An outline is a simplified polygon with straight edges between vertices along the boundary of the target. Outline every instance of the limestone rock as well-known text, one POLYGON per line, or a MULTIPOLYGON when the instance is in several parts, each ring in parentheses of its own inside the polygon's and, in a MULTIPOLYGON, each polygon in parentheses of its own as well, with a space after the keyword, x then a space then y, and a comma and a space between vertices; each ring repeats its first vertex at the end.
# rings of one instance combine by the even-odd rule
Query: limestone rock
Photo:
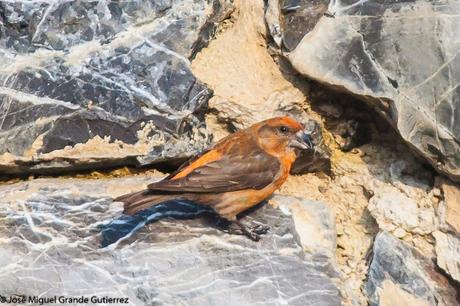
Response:
POLYGON ((226 17, 232 6, 229 0, 199 2, 190 0, 107 2, 73 0, 69 1, 44 1, 22 2, 0 1, 0 69, 0 170, 4 173, 21 173, 29 171, 50 171, 54 169, 94 167, 100 165, 141 164, 188 156, 202 149, 209 141, 203 114, 212 92, 190 72, 190 60, 211 37, 218 21, 226 17))
POLYGON ((308 77, 352 93, 360 97, 388 119, 406 142, 429 161, 439 171, 448 175, 454 180, 460 181, 460 52, 460 36, 458 32, 460 25, 460 4, 455 0, 429 1, 335 1, 279 0, 268 1, 267 18, 268 28, 284 54, 297 71, 308 77))
POLYGON ((437 272, 430 258, 426 258, 420 253, 403 242, 386 232, 380 232, 377 236, 374 242, 372 261, 369 268, 368 279, 366 285, 366 290, 369 300, 370 305, 402 305, 406 301, 411 301, 411 305, 456 305, 456 289, 451 285, 446 277, 437 272), (396 304, 391 304, 391 298, 395 299, 395 295, 400 297, 396 304))
POLYGON ((438 266, 448 273, 454 279, 460 283, 460 238, 451 234, 447 234, 439 231, 432 233, 436 240, 436 246, 437 262, 438 266))
POLYGON ((460 188, 450 183, 444 182, 442 185, 442 187, 444 198, 439 207, 438 212, 440 219, 441 226, 444 231, 451 231, 456 233, 460 238, 460 188))
POLYGON ((395 188, 387 187, 379 190, 369 201, 368 209, 376 220, 380 228, 392 232, 396 236, 403 237, 405 231, 424 235, 433 232, 436 228, 437 224, 437 220, 435 216, 434 208, 429 204, 429 199, 421 199, 417 202, 412 198, 395 188))
MULTIPOLYGON (((142 188, 153 178, 137 176, 132 178, 88 180, 80 179, 43 179, 0 186, 0 264, 3 268, 0 283, 0 295, 20 294, 50 296, 54 295, 128 297, 132 304, 167 305, 272 305, 276 304, 303 305, 339 305, 341 300, 338 289, 332 281, 337 275, 334 266, 327 257, 313 249, 306 255, 303 250, 301 229, 297 230, 296 212, 288 214, 267 204, 246 216, 271 225, 271 230, 257 243, 244 237, 226 234, 215 228, 211 214, 201 207, 183 202, 173 202, 155 207, 137 216, 121 216, 121 203, 113 203, 111 197, 142 188), (112 242, 102 249, 101 239, 112 242), (128 234, 120 240, 118 234, 123 231, 128 234)), ((297 203, 304 216, 326 216, 322 204, 276 196, 276 201, 297 203)), ((322 239, 332 235, 332 224, 318 220, 316 230, 327 230, 309 238, 311 245, 325 245, 322 239)))
POLYGON ((420 306, 428 306, 431 304, 427 301, 416 297, 405 291, 391 281, 387 280, 382 282, 381 287, 377 289, 379 298, 379 306, 405 306, 409 305, 420 306))
POLYGON ((320 254, 332 260, 335 258, 336 244, 336 238, 337 234, 334 214, 329 206, 321 202, 313 201, 307 201, 303 199, 287 196, 275 195, 270 201, 270 203, 284 212, 288 209, 293 219, 296 229, 296 233, 299 237, 301 246, 303 247, 304 251, 310 254, 320 254))

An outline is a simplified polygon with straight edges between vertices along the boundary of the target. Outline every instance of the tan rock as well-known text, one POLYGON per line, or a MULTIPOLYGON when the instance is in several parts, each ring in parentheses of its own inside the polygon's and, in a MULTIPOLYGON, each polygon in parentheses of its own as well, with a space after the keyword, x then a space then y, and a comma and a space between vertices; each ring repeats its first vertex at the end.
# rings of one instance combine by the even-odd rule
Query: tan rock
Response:
POLYGON ((194 75, 214 90, 214 97, 209 101, 210 108, 217 110, 216 114, 220 120, 229 122, 237 128, 241 128, 253 123, 276 115, 278 110, 284 107, 286 103, 291 105, 295 104, 299 105, 305 101, 305 95, 285 79, 276 63, 267 51, 266 40, 266 26, 264 18, 264 1, 253 1, 235 0, 235 10, 230 20, 231 26, 224 28, 214 40, 209 43, 208 47, 198 53, 191 66, 194 75))
POLYGON ((407 232, 403 229, 399 227, 392 233, 398 238, 402 238, 407 235, 407 232))
POLYGON ((389 280, 385 280, 382 284, 382 287, 377 289, 380 303, 378 304, 381 306, 429 306, 430 304, 429 302, 416 297, 405 291, 395 284, 389 280))
POLYGON ((434 208, 427 203, 422 203, 422 200, 416 201, 415 197, 411 197, 394 187, 387 186, 382 188, 370 199, 368 208, 372 215, 377 221, 380 228, 391 232, 398 237, 403 237, 402 230, 409 232, 420 234, 428 234, 432 232, 436 229, 437 223, 435 216, 434 208))
POLYGON ((436 244, 437 264, 441 268, 454 278, 455 280, 460 281, 460 238, 453 235, 444 233, 439 231, 432 233, 436 240, 436 244))
POLYGON ((453 230, 460 236, 460 188, 452 184, 446 182, 442 184, 442 188, 444 196, 444 200, 440 206, 439 213, 441 221, 441 225, 446 229, 453 230))

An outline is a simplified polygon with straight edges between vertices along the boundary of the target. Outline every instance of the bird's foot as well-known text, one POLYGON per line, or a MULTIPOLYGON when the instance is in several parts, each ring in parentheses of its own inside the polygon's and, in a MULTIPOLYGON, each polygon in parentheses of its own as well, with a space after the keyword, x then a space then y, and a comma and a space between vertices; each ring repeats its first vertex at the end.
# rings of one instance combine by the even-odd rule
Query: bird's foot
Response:
POLYGON ((240 221, 235 221, 235 224, 238 225, 243 235, 247 236, 249 238, 254 241, 256 241, 260 240, 260 235, 266 234, 269 231, 270 227, 268 226, 255 221, 253 221, 251 225, 247 225, 243 223, 240 221))
POLYGON ((270 229, 270 227, 259 222, 251 218, 244 218, 248 221, 244 222, 239 221, 231 222, 224 219, 218 220, 217 224, 219 228, 223 231, 230 234, 240 235, 244 235, 251 239, 251 240, 256 241, 260 240, 260 235, 266 234, 270 229))
POLYGON ((259 224, 252 227, 250 227, 251 231, 255 232, 257 234, 262 235, 267 233, 270 229, 270 227, 266 225, 262 224, 259 224))
POLYGON ((257 221, 251 217, 247 216, 243 219, 245 220, 244 224, 245 226, 250 228, 251 230, 257 234, 261 234, 259 235, 265 234, 270 230, 270 226, 269 226, 257 221))

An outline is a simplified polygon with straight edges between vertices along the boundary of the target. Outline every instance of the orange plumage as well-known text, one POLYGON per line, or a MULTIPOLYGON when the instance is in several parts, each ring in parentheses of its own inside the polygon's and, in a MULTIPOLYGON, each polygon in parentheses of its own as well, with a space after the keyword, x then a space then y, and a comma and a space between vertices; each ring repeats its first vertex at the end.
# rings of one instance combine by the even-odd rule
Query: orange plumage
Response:
POLYGON ((257 241, 259 235, 236 219, 238 214, 256 205, 267 198, 285 182, 299 150, 312 148, 311 137, 303 132, 303 126, 295 120, 289 117, 277 117, 257 123, 246 129, 237 132, 222 139, 209 149, 182 165, 179 169, 162 180, 148 185, 148 189, 128 194, 114 200, 124 202, 124 213, 129 214, 134 214, 153 205, 166 201, 176 199, 187 200, 212 207, 217 214, 223 218, 239 225, 242 233, 257 241))

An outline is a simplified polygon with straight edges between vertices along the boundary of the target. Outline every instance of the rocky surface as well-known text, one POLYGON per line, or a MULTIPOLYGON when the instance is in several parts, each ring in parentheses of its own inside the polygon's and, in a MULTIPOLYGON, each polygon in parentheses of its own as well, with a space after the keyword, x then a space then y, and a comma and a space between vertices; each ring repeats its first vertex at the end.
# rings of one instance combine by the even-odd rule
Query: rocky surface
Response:
MULTIPOLYGON (((442 187, 434 184, 436 175, 419 161, 391 130, 390 126, 380 120, 376 113, 365 107, 358 107, 357 99, 338 93, 332 93, 304 81, 275 54, 271 59, 267 55, 267 36, 282 42, 282 36, 272 36, 274 30, 281 34, 281 26, 271 28, 270 17, 280 21, 280 10, 271 10, 278 1, 268 1, 264 11, 263 3, 247 1, 235 1, 235 12, 219 27, 217 38, 198 54, 192 64, 192 71, 213 89, 214 95, 210 101, 211 112, 207 117, 208 125, 214 134, 223 136, 254 121, 269 117, 284 110, 295 116, 299 109, 320 122, 323 145, 327 146, 330 157, 330 176, 319 173, 291 176, 279 192, 301 198, 313 199, 330 203, 336 214, 337 232, 336 258, 341 274, 340 281, 344 305, 366 305, 369 299, 365 289, 369 268, 368 256, 376 234, 382 229, 388 230, 393 236, 405 241, 429 260, 436 260, 435 240, 432 234, 439 228, 439 208, 444 206, 442 187), (264 17, 269 27, 269 34, 263 23, 264 17)), ((381 304, 394 306, 403 301, 403 305, 427 302, 387 281, 381 287, 389 288, 392 294, 382 296, 381 304)), ((310 14, 306 19, 300 1, 289 1, 291 8, 282 11, 289 16, 283 23, 299 22, 298 31, 305 30, 305 19, 316 21, 310 14)), ((309 5, 317 5, 317 13, 320 18, 327 7, 319 2, 308 1, 309 5)), ((291 31, 291 38, 296 35, 296 31, 291 31)), ((452 291, 452 285, 446 284, 447 288, 452 291)), ((301 226, 311 229, 315 227, 301 226)))
POLYGON ((396 236, 403 237, 407 231, 423 235, 432 233, 436 229, 437 221, 434 208, 432 205, 432 198, 429 197, 423 198, 417 201, 401 191, 394 187, 381 188, 370 200, 368 207, 369 211, 376 220, 380 228, 395 233, 396 236))
POLYGON ((446 0, 434 2, 430 1, 304 1, 268 0, 266 19, 271 35, 293 67, 303 75, 357 95, 386 117, 410 146, 426 158, 436 169, 450 176, 452 180, 460 181, 460 91, 459 87, 460 75, 460 37, 456 31, 460 26, 460 4, 456 1, 446 0))
POLYGON ((448 182, 444 181, 441 184, 444 197, 438 208, 439 222, 440 223, 439 230, 433 233, 436 243, 435 247, 437 258, 437 265, 441 268, 455 280, 460 283, 460 199, 460 188, 448 182))
MULTIPOLYGON (((2 153, 0 170, 22 174, 62 169, 149 163, 194 153, 212 138, 218 139, 252 123, 283 113, 300 119, 314 135, 319 155, 300 157, 292 174, 268 204, 248 213, 243 220, 268 222, 273 229, 257 243, 221 232, 209 211, 190 203, 170 202, 133 217, 122 215, 120 203, 113 203, 109 198, 142 188, 159 173, 155 170, 126 168, 34 180, 0 183, 0 294, 47 294, 128 296, 132 304, 187 305, 229 304, 294 305, 459 305, 460 186, 439 175, 409 150, 419 143, 430 143, 430 150, 440 150, 442 168, 455 176, 449 154, 458 148, 446 145, 453 138, 443 132, 459 123, 446 124, 445 102, 455 101, 450 95, 438 99, 448 78, 454 95, 456 58, 439 60, 445 46, 456 43, 455 39, 445 39, 447 22, 457 23, 458 14, 443 11, 453 2, 360 2, 352 3, 321 1, 185 1, 124 2, 50 1, 17 2, 0 0, 0 55, 9 65, 0 67, 0 75, 25 76, 3 86, 0 94, 22 101, 24 109, 8 111, 6 118, 14 118, 21 127, 0 131, 0 138, 11 134, 11 148, 24 147, 22 154, 2 153), (297 61, 303 48, 314 48, 315 61, 329 55, 328 65, 338 64, 342 74, 331 68, 327 83, 354 92, 354 97, 307 80, 297 61), (364 80, 374 80, 388 90, 388 81, 398 95, 379 96, 368 82, 362 86, 366 93, 356 91, 356 79, 344 85, 335 82, 350 80, 349 67, 364 80), (53 141, 63 145, 67 136, 86 130, 68 118, 85 118, 88 134, 78 143, 42 153, 53 141), (440 102, 433 114, 439 127, 435 135, 433 121, 422 119, 429 96, 440 102), (425 41, 410 38, 423 36, 428 46, 434 32, 441 34, 439 53, 419 45, 425 41), (441 70, 419 88, 420 97, 407 89, 444 63, 441 70), (379 73, 393 67, 398 75, 366 74, 368 63, 381 63, 379 73), (347 39, 360 35, 370 49, 350 48, 347 39), (29 138, 29 132, 50 121, 48 132, 29 138), (41 96, 40 88, 60 95, 70 90, 69 103, 62 97, 41 96), (408 106, 401 93, 420 102, 416 111, 408 106), (49 80, 47 72, 65 87, 43 87, 49 80), (408 139, 404 133, 407 123, 419 127, 408 139), (101 117, 121 125, 101 125, 101 117), (412 47, 417 48, 409 60, 402 60, 412 47), (400 130, 398 135, 379 113, 400 130), (368 61, 358 61, 371 53, 376 55, 368 61), (427 31, 437 20, 437 31, 427 31), (90 72, 90 82, 79 77, 90 72), (100 87, 100 74, 108 77, 100 87), (14 12, 27 11, 23 19, 14 12), (142 88, 152 96, 142 98, 142 88), (183 95, 185 88, 192 88, 192 93, 183 95), (321 43, 308 46, 313 38, 321 43), (383 34, 372 42, 373 34, 383 34), (70 74, 69 82, 60 82, 70 74), (305 174, 305 170, 323 170, 305 174), (193 100, 193 94, 204 100, 193 100), (20 139, 33 139, 31 144, 20 139), (432 86, 428 95, 425 86, 432 86)), ((325 61, 311 62, 309 67, 320 74, 325 61)))
POLYGON ((437 262, 438 266, 448 273, 452 278, 458 282, 460 282, 460 237, 450 234, 438 231, 433 234, 436 240, 436 246, 437 262))
POLYGON ((368 280, 366 286, 366 288, 369 298, 370 305, 457 305, 456 293, 455 288, 449 285, 447 278, 435 270, 435 268, 428 258, 386 232, 381 232, 376 237, 373 248, 373 255, 369 270, 368 280))
POLYGON ((438 209, 438 214, 440 219, 441 227, 444 231, 453 232, 460 236, 460 218, 457 217, 460 215, 460 188, 452 183, 446 181, 442 181, 441 186, 442 190, 444 199, 438 209))
POLYGON ((219 21, 225 18, 232 8, 231 1, 194 1, 190 0, 109 2, 75 0, 71 1, 0 1, 0 60, 3 64, 0 70, 0 170, 4 173, 42 172, 60 168, 75 169, 104 165, 141 164, 184 157, 202 149, 209 141, 204 118, 207 102, 211 94, 210 90, 190 72, 190 60, 210 39, 219 21))
POLYGON ((308 254, 316 254, 325 257, 334 262, 335 260, 337 231, 336 230, 335 218, 330 205, 317 201, 306 201, 302 198, 298 198, 290 196, 277 195, 270 199, 270 204, 279 209, 284 213, 291 216, 294 223, 296 233, 298 240, 304 251, 308 254))
POLYGON ((0 295, 40 295, 44 297, 54 295, 128 297, 131 304, 185 305, 340 305, 340 294, 333 280, 338 275, 331 260, 325 255, 334 253, 335 221, 326 205, 322 203, 278 196, 272 200, 277 209, 268 204, 251 213, 250 217, 270 225, 272 229, 257 243, 242 236, 229 235, 215 228, 210 214, 204 209, 190 203, 172 202, 168 210, 158 206, 138 216, 138 222, 132 223, 133 217, 121 215, 121 203, 113 203, 111 197, 127 191, 142 188, 151 178, 144 176, 94 180, 74 179, 43 179, 1 186, 0 225, 0 260, 1 266, 0 295), (321 217, 310 231, 306 228, 295 229, 309 216, 313 218, 321 217), (130 228, 128 235, 119 240, 116 234, 130 228), (110 239, 111 244, 101 248, 101 239, 110 239), (302 247, 304 241, 311 249, 302 247))

